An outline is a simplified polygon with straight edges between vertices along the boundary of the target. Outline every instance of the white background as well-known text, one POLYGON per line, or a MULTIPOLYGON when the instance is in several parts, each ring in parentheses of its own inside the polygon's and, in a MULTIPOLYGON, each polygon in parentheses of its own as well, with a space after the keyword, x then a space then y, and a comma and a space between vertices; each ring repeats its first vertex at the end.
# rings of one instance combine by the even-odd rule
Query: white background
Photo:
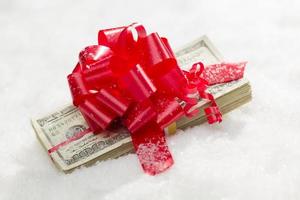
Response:
POLYGON ((0 199, 90 199, 208 199, 300 199, 300 130, 299 125, 300 79, 300 1, 263 1, 259 0, 245 1, 204 1, 200 0, 190 1, 106 1, 93 0, 89 1, 70 0, 34 1, 0 0, 0 199), (66 79, 77 61, 78 53, 84 46, 97 43, 97 30, 105 28, 129 24, 135 21, 143 23, 150 32, 154 30, 167 37, 175 48, 204 34, 208 35, 228 61, 249 61, 246 75, 251 82, 253 90, 253 101, 225 116, 222 124, 210 126, 206 124, 188 130, 167 140, 175 160, 175 164, 170 170, 154 178, 143 173, 134 154, 98 164, 92 167, 80 169, 69 175, 57 171, 36 138, 29 122, 31 117, 43 114, 71 101, 66 79))

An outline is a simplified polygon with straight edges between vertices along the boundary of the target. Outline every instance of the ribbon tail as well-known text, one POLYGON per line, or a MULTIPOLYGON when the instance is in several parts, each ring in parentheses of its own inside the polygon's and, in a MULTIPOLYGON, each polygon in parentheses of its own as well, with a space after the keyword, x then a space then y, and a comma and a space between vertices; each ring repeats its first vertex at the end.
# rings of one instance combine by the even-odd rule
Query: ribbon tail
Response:
POLYGON ((244 72, 247 62, 241 62, 237 63, 223 63, 206 66, 203 72, 200 77, 207 81, 208 85, 212 85, 229 82, 243 78, 244 72))
POLYGON ((140 162, 145 173, 147 173, 151 175, 155 175, 165 171, 171 166, 172 166, 174 162, 171 154, 167 145, 164 133, 159 127, 156 123, 149 123, 148 125, 141 129, 131 134, 133 144, 140 162))

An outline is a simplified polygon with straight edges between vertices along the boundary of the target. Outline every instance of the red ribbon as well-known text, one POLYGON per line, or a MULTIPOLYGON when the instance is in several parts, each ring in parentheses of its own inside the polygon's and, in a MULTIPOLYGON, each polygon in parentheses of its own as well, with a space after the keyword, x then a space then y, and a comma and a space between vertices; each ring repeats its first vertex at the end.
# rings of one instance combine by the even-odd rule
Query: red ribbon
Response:
POLYGON ((198 111, 193 108, 201 98, 208 99, 211 103, 205 110, 206 115, 209 123, 222 122, 222 116, 212 95, 205 92, 207 85, 226 82, 241 78, 243 74, 244 64, 229 64, 212 65, 205 69, 201 62, 194 64, 189 71, 183 71, 179 68, 173 52, 166 38, 161 37, 156 33, 146 34, 145 28, 141 24, 134 23, 128 26, 102 30, 98 33, 98 41, 99 45, 89 46, 79 53, 79 62, 73 71, 68 77, 68 81, 73 99, 73 104, 78 107, 93 132, 98 133, 110 127, 113 122, 118 121, 128 129, 131 135, 133 144, 141 164, 145 172, 152 175, 162 172, 173 164, 173 160, 167 145, 163 129, 182 116, 194 116, 198 111), (228 75, 229 69, 233 72, 228 75))

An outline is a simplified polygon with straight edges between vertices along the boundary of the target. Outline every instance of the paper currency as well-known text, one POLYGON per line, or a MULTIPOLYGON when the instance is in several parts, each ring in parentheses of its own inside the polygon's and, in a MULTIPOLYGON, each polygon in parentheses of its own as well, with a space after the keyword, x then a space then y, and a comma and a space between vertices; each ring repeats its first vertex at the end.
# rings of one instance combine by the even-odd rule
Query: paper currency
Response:
MULTIPOLYGON (((119 129, 102 133, 96 135, 91 132, 85 135, 81 138, 62 147, 50 155, 55 164, 64 171, 69 171, 83 164, 90 164, 97 160, 103 160, 109 158, 114 158, 127 153, 133 150, 130 136, 124 127, 119 129)), ((88 126, 80 112, 77 108, 72 105, 68 105, 41 118, 33 119, 32 123, 38 138, 46 150, 47 150, 81 132, 88 129, 88 126)), ((199 39, 189 44, 177 51, 176 56, 180 67, 187 70, 193 63, 201 61, 206 65, 218 63, 222 61, 222 57, 206 36, 204 36, 199 39)), ((209 92, 213 94, 223 112, 227 112, 251 99, 251 90, 247 80, 244 78, 237 81, 223 84, 215 85, 209 88, 209 92)), ((198 124, 206 121, 203 111, 201 111, 197 117, 190 118, 183 117, 176 122, 178 128, 183 128, 193 124, 198 124)), ((166 128, 166 131, 175 130, 176 126, 173 124, 166 128)), ((202 107, 208 102, 200 101, 197 106, 202 107)))

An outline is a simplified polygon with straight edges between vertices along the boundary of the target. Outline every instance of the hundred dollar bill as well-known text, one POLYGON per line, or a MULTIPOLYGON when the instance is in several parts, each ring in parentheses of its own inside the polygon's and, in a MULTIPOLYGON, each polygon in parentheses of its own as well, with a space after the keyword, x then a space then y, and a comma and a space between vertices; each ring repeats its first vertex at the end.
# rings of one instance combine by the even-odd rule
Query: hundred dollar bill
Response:
MULTIPOLYGON (((68 172, 75 168, 84 164, 87 165, 91 164, 98 160, 103 160, 120 156, 133 150, 130 136, 127 130, 123 128, 107 131, 97 135, 90 132, 82 137, 61 147, 56 151, 49 154, 57 167, 66 172, 68 172)), ((32 119, 32 124, 35 130, 37 137, 46 150, 48 150, 82 132, 88 130, 88 126, 80 112, 77 108, 72 105, 67 105, 43 117, 32 119)), ((224 59, 207 37, 204 36, 185 46, 176 52, 176 57, 181 68, 188 69, 194 63, 200 61, 207 65, 219 63, 224 59)), ((222 111, 227 112, 249 100, 251 96, 251 89, 247 79, 244 78, 237 81, 233 81, 228 83, 215 85, 209 88, 209 92, 213 94, 222 111)), ((198 115, 192 118, 183 117, 165 129, 166 134, 171 134, 175 132, 176 128, 187 127, 189 124, 205 122, 205 117, 202 110, 198 115)), ((199 108, 205 105, 208 102, 203 100, 198 103, 199 108)))

